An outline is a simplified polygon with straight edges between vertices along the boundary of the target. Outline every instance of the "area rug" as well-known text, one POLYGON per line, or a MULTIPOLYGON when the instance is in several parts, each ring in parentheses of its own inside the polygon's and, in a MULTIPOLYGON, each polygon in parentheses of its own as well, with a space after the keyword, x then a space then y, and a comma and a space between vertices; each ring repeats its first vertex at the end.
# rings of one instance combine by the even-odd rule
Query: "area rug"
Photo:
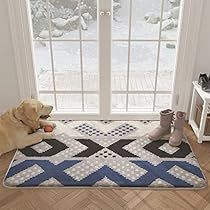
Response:
POLYGON ((145 136, 146 132, 156 126, 157 122, 137 121, 59 121, 55 130, 54 138, 50 140, 44 140, 37 144, 17 151, 4 180, 4 185, 8 187, 121 187, 144 188, 189 188, 193 189, 206 187, 206 182, 198 163, 188 143, 184 138, 180 147, 171 147, 166 140, 151 141, 145 136))

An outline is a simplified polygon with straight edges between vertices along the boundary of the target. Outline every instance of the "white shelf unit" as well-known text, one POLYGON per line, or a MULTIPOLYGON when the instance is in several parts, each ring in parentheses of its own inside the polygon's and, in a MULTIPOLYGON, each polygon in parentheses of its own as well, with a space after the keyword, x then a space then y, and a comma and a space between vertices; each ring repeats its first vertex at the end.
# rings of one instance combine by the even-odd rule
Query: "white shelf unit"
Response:
POLYGON ((189 119, 189 123, 191 126, 194 132, 197 137, 197 141, 198 143, 202 143, 204 141, 210 141, 210 136, 208 136, 204 135, 205 126, 206 124, 206 120, 208 112, 208 107, 210 103, 210 93, 208 93, 202 90, 202 89, 198 83, 197 81, 193 81, 193 90, 191 106, 189 119), (203 101, 203 106, 201 115, 200 126, 198 127, 194 120, 196 104, 199 96, 202 101, 203 101))

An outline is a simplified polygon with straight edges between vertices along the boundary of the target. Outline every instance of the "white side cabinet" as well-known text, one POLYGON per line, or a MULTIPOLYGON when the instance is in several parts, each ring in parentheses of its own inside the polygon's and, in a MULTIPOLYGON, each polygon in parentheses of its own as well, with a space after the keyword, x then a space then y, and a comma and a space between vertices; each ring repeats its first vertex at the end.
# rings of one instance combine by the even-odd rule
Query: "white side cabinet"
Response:
POLYGON ((193 92, 191 106, 189 119, 189 123, 191 126, 197 138, 198 143, 202 143, 204 141, 210 141, 210 136, 206 136, 205 137, 204 132, 206 121, 207 115, 209 103, 210 103, 210 93, 203 91, 197 81, 194 81, 193 84, 193 92), (203 102, 203 107, 202 111, 201 116, 200 126, 198 127, 194 120, 196 104, 198 97, 200 97, 203 102))

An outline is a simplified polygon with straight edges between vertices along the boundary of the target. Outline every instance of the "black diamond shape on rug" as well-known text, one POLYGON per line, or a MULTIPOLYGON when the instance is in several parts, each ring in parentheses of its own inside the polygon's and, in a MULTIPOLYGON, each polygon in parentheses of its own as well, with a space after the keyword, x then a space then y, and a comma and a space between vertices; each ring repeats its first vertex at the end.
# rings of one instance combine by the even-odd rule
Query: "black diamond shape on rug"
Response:
POLYGON ((139 157, 135 155, 124 149, 122 148, 125 146, 136 140, 137 139, 122 139, 118 141, 108 147, 106 147, 122 157, 139 157))
POLYGON ((153 141, 150 143, 144 146, 143 148, 148 151, 158 156, 158 157, 165 158, 185 158, 189 153, 190 155, 191 151, 189 144, 182 142, 180 146, 177 146, 180 148, 175 153, 171 154, 168 153, 159 149, 159 147, 166 143, 166 140, 156 140, 158 141, 153 141))
POLYGON ((37 151, 30 147, 35 146, 33 145, 20 150, 22 153, 28 157, 44 157, 56 155, 58 153, 68 148, 66 145, 59 141, 55 139, 47 139, 42 141, 43 142, 45 142, 51 146, 51 147, 53 147, 48 150, 42 153, 38 153, 37 151))
POLYGON ((96 153, 102 149, 104 148, 104 147, 96 143, 89 139, 75 139, 75 140, 88 147, 87 149, 74 156, 75 157, 88 157, 96 153))
POLYGON ((137 139, 122 139, 118 141, 107 147, 104 147, 100 145, 89 139, 75 139, 75 140, 88 147, 87 149, 74 156, 75 157, 88 157, 96 153, 104 148, 108 148, 109 149, 115 153, 121 156, 122 157, 139 157, 135 155, 124 149, 122 148, 125 146, 136 140, 137 139))

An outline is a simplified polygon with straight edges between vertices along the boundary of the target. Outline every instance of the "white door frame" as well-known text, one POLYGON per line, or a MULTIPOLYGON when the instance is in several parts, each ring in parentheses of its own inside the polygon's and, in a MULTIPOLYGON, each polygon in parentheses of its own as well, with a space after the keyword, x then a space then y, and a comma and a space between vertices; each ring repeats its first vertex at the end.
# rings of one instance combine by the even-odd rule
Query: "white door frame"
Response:
MULTIPOLYGON (((188 111, 189 102, 191 91, 191 85, 193 74, 193 69, 196 52, 196 47, 197 45, 203 6, 203 1, 183 0, 182 5, 182 15, 180 27, 180 32, 183 36, 179 36, 177 54, 178 52, 176 70, 177 72, 174 81, 174 85, 172 99, 172 109, 179 110, 188 111)), ((15 54, 16 67, 18 79, 19 89, 21 100, 32 97, 37 98, 37 93, 36 78, 34 68, 33 57, 32 30, 32 26, 29 17, 29 5, 28 0, 8 0, 8 7, 13 45, 15 54)), ((99 95, 102 99, 100 105, 100 111, 102 111, 102 106, 106 105, 107 109, 103 109, 104 111, 100 113, 102 115, 90 114, 73 114, 65 113, 53 115, 55 119, 79 119, 89 120, 93 119, 97 120, 102 119, 122 119, 127 120, 131 119, 135 120, 144 119, 158 119, 158 113, 136 113, 114 114, 110 115, 111 106, 110 99, 111 91, 110 84, 110 74, 104 74, 100 71, 100 90, 105 90, 99 95)), ((103 19, 99 17, 98 23, 103 22, 103 27, 111 24, 111 18, 103 19)), ((100 25, 98 29, 99 36, 105 36, 107 37, 102 37, 108 41, 112 38, 106 34, 102 34, 102 25, 100 25)), ((99 47, 99 54, 104 55, 105 52, 110 52, 112 46, 108 46, 105 50, 101 51, 100 49, 105 46, 101 42, 101 47, 99 47)), ((106 11, 108 3, 104 4, 105 1, 101 0, 100 3, 101 7, 106 11)), ((103 66, 103 68, 109 68, 104 61, 100 60, 99 67, 103 66)), ((106 59, 112 59, 106 56, 106 59)))
POLYGON ((111 33, 111 28, 112 20, 111 16, 107 16, 106 13, 108 10, 112 15, 112 11, 110 11, 110 8, 112 8, 112 0, 108 0, 104 1, 98 0, 98 7, 97 5, 98 13, 98 27, 97 25, 98 33, 98 53, 99 63, 98 67, 99 71, 99 96, 100 118, 105 119, 109 119, 111 110, 111 98, 110 100, 111 92, 111 70, 110 72, 111 66, 111 38, 112 40, 111 33), (101 12, 105 12, 105 15, 100 15, 101 12))

